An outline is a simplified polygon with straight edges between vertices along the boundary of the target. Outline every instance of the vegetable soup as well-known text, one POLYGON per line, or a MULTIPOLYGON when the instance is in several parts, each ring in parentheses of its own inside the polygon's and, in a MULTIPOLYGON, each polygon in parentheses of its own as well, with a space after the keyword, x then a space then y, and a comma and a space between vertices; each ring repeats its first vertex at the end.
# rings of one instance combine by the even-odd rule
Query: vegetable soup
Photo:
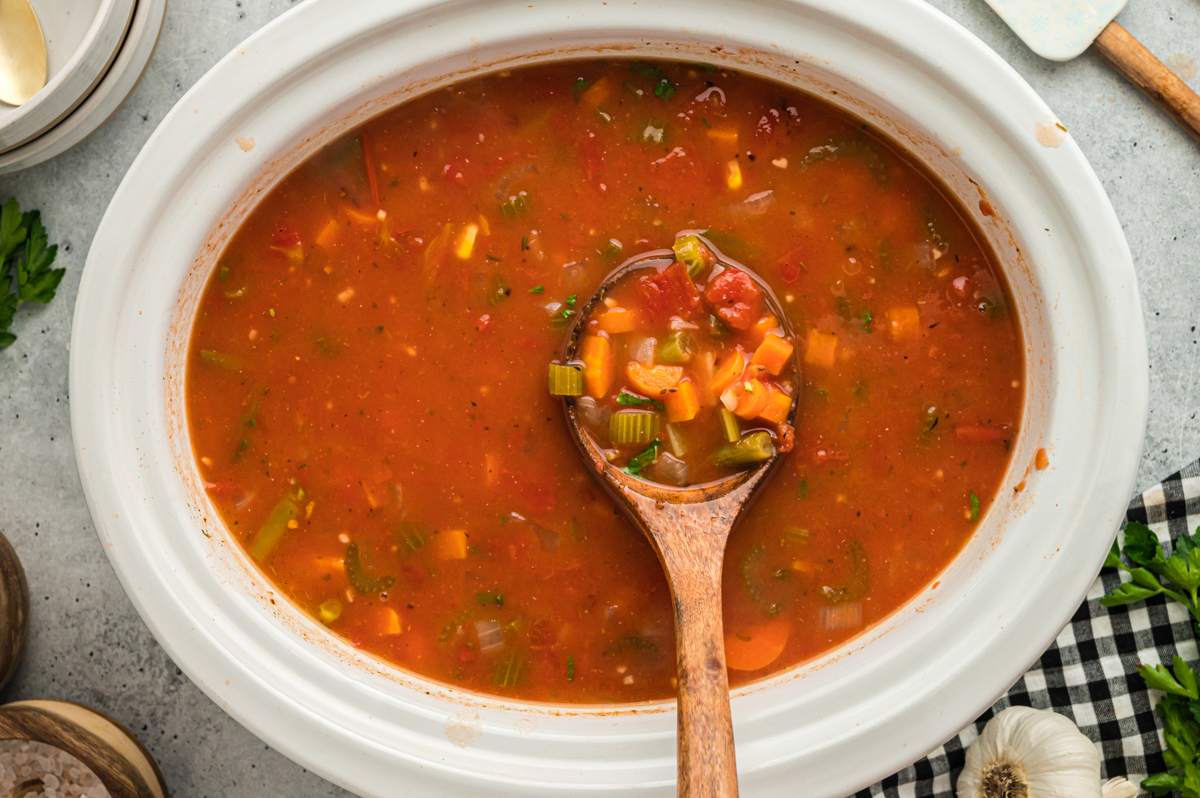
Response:
POLYGON ((904 605, 956 557, 999 491, 1021 420, 1024 368, 1019 320, 995 258, 956 201, 912 158, 858 120, 782 84, 702 64, 583 59, 526 67, 466 80, 408 101, 321 148, 262 197, 225 249, 201 298, 191 339, 186 390, 191 439, 206 488, 229 531, 283 594, 348 643, 427 678, 481 692, 533 701, 607 703, 670 698, 676 690, 673 618, 667 585, 654 552, 590 474, 569 436, 559 392, 591 409, 596 439, 609 438, 622 466, 669 484, 691 484, 754 461, 755 447, 787 451, 774 477, 728 542, 723 585, 727 661, 734 686, 787 669, 845 641, 904 605), (591 329, 594 370, 559 360, 578 313, 615 267, 658 251, 662 259, 635 277, 658 283, 618 285, 591 329), (773 292, 784 318, 773 319, 749 289, 773 292), (800 408, 789 423, 780 395, 800 408))

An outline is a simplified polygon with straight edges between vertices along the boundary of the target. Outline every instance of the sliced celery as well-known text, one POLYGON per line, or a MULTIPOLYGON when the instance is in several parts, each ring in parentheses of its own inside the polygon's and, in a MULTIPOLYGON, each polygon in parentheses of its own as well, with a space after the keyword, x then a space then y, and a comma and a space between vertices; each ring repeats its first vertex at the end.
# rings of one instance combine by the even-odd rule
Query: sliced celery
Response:
POLYGON ((666 435, 672 454, 679 458, 686 456, 687 448, 682 435, 678 428, 675 424, 668 423, 665 426, 666 435))
POLYGON ((583 375, 581 370, 576 367, 551 363, 549 367, 549 391, 552 395, 561 396, 581 396, 583 392, 583 375))
POLYGON ((428 531, 418 523, 407 521, 401 524, 399 533, 406 554, 412 554, 425 543, 428 535, 428 531))
POLYGON ((609 436, 612 443, 619 446, 628 445, 644 444, 648 443, 656 437, 659 429, 659 417, 657 413, 642 411, 622 410, 611 415, 609 427, 609 436))
POLYGON ((284 535, 288 527, 289 522, 294 520, 299 514, 300 509, 295 499, 290 495, 285 495, 276 506, 263 524, 255 534, 249 545, 250 554, 256 560, 261 562, 268 556, 284 535))
POLYGON ((719 416, 723 431, 727 441, 731 444, 737 443, 741 436, 740 425, 736 416, 725 407, 721 407, 719 411, 719 416))
POLYGON ((522 657, 514 652, 502 659, 495 673, 494 680, 494 685, 498 686, 511 687, 515 686, 519 683, 524 663, 522 657))
POLYGON ((722 447, 715 452, 712 457, 713 464, 720 468, 733 468, 765 462, 775 454, 775 448, 769 433, 760 430, 748 434, 736 443, 730 444, 722 447))
POLYGON ((502 215, 508 219, 515 219, 523 215, 529 210, 531 206, 529 198, 526 192, 522 191, 515 195, 509 197, 507 201, 501 203, 500 208, 502 215))
POLYGON ((695 280, 708 264, 706 257, 706 249, 700 239, 694 235, 686 235, 676 239, 673 246, 677 261, 684 264, 690 276, 695 280))
POLYGON ((658 362, 669 364, 685 364, 691 362, 696 352, 696 346, 694 338, 687 331, 676 331, 667 335, 659 346, 658 351, 658 362))
POLYGON ((211 350, 200 350, 200 359, 202 363, 230 371, 240 371, 242 367, 240 360, 232 356, 211 350))

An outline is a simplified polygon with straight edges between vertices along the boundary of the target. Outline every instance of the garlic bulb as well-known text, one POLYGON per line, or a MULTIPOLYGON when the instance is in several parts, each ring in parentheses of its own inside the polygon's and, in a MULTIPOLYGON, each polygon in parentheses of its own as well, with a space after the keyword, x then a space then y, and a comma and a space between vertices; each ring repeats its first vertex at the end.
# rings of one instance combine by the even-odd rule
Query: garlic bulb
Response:
MULTIPOLYGON (((1068 718, 1050 711, 1014 706, 1003 710, 989 722, 980 736, 968 749, 964 768, 957 783, 958 798, 1101 798, 1100 759, 1095 745, 1068 718)), ((1108 796, 1130 796, 1123 787, 1136 788, 1121 779, 1121 784, 1106 783, 1104 793, 1108 796)))

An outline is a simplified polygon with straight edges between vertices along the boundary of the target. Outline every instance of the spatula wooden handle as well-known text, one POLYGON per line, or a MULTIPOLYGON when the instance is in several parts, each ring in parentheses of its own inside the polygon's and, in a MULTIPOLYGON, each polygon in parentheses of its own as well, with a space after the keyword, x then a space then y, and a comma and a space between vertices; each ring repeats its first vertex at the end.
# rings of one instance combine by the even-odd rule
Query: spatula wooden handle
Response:
POLYGON ((1200 97, 1124 28, 1115 21, 1108 24, 1091 45, 1103 57, 1121 74, 1178 122, 1196 141, 1200 143, 1200 97))

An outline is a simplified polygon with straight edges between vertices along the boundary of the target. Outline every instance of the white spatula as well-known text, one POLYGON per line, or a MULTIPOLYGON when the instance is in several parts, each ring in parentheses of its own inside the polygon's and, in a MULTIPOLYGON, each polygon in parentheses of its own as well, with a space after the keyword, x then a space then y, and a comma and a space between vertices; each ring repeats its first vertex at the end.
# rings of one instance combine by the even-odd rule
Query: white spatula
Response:
POLYGON ((1121 74, 1176 120, 1193 138, 1200 142, 1200 97, 1119 24, 1114 19, 1128 0, 987 0, 989 5, 1036 54, 1051 60, 1067 62, 1091 46, 1121 74))

